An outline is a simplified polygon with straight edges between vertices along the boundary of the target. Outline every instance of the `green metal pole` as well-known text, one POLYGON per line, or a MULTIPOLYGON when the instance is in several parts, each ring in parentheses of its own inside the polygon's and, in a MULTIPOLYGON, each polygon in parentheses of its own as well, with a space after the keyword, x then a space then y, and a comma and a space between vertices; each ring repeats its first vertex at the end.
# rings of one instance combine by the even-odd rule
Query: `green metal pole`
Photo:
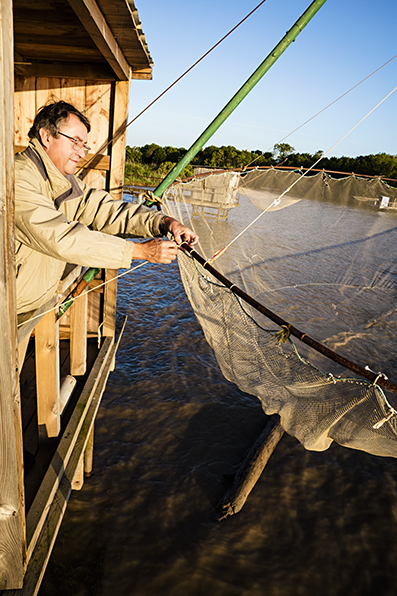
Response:
POLYGON ((58 320, 66 312, 73 303, 75 298, 80 295, 80 294, 93 279, 100 270, 99 268, 92 268, 87 270, 77 286, 67 297, 63 303, 59 306, 58 313, 58 320))
POLYGON ((165 191, 172 183, 200 150, 209 139, 240 103, 287 48, 296 38, 299 33, 308 23, 326 1, 327 0, 314 0, 308 8, 283 38, 229 102, 195 142, 190 148, 185 155, 174 167, 157 187, 154 191, 154 196, 161 197, 165 191))

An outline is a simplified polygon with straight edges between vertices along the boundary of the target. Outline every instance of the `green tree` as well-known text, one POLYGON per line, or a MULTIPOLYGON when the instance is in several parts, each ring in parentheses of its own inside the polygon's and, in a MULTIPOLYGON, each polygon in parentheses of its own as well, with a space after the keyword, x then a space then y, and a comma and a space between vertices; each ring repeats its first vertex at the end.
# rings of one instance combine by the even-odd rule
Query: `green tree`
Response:
POLYGON ((293 147, 287 143, 279 143, 274 145, 273 150, 273 154, 276 160, 280 161, 285 159, 295 151, 294 147, 293 147))
POLYGON ((134 147, 127 146, 126 149, 126 160, 131 162, 138 163, 142 163, 142 157, 143 159, 142 153, 139 147, 133 146, 134 147))

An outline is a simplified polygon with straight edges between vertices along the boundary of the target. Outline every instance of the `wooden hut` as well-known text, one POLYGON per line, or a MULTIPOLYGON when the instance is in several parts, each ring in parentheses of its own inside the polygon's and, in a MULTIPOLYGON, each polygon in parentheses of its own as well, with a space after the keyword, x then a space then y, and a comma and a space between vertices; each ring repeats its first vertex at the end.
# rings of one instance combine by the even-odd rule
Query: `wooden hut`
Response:
POLYGON ((94 421, 109 372, 112 368, 120 334, 116 322, 116 281, 102 284, 116 276, 114 271, 100 271, 70 310, 59 320, 55 306, 65 299, 86 271, 81 267, 69 266, 55 296, 43 307, 24 321, 17 321, 16 307, 13 209, 14 199, 14 153, 28 144, 27 133, 37 110, 49 100, 62 98, 86 113, 92 124, 89 143, 97 157, 89 155, 81 166, 81 174, 91 186, 107 189, 116 199, 120 196, 124 170, 125 132, 129 95, 130 79, 151 79, 152 63, 134 4, 128 0, 0 0, 0 106, 1 111, 0 154, 0 299, 2 307, 0 318, 0 587, 7 594, 37 594, 72 489, 81 488, 85 472, 89 475, 92 465, 92 449, 94 421), (18 371, 17 344, 31 337, 23 369, 18 371))

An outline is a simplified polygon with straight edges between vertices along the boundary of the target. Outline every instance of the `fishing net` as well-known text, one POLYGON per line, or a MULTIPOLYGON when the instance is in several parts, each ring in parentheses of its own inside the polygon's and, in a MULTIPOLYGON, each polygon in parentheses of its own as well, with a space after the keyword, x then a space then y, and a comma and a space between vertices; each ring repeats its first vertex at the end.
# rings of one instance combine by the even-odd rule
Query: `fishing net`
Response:
POLYGON ((397 190, 378 180, 350 176, 337 180, 324 173, 302 177, 302 173, 272 169, 239 174, 230 172, 199 176, 194 181, 177 184, 167 191, 166 202, 169 213, 196 231, 201 236, 197 250, 207 261, 224 246, 229 247, 211 264, 235 285, 300 330, 346 358, 376 372, 375 382, 361 378, 289 335, 287 325, 282 329, 238 297, 189 255, 181 253, 179 260, 181 275, 186 292, 224 376, 245 392, 257 396, 267 414, 279 413, 284 429, 310 450, 325 450, 333 442, 377 455, 397 457, 397 395, 380 387, 378 371, 392 380, 397 380, 397 346, 395 340, 397 324, 396 294, 397 266, 397 190), (297 180, 289 192, 277 200, 297 180))

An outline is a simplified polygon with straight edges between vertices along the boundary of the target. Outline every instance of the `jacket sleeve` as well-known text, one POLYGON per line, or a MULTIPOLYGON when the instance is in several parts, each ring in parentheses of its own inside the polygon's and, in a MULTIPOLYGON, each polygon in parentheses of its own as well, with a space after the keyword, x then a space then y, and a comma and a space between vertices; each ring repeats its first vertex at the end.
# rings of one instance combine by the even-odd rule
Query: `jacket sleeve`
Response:
MULTIPOLYGON (((126 268, 130 267, 134 244, 120 238, 98 231, 89 229, 84 223, 77 221, 69 221, 63 213, 56 209, 51 199, 43 194, 38 180, 32 180, 32 177, 20 175, 24 172, 20 172, 16 178, 15 207, 15 232, 16 240, 28 247, 41 253, 63 261, 91 267, 126 268)), ((109 211, 109 226, 102 227, 112 230, 110 210, 109 211)))
POLYGON ((80 221, 92 229, 116 236, 149 238, 161 235, 161 222, 163 218, 163 214, 142 205, 132 204, 128 202, 120 200, 113 200, 111 196, 104 190, 93 189, 81 181, 77 181, 82 188, 83 194, 76 216, 76 220, 80 221))

